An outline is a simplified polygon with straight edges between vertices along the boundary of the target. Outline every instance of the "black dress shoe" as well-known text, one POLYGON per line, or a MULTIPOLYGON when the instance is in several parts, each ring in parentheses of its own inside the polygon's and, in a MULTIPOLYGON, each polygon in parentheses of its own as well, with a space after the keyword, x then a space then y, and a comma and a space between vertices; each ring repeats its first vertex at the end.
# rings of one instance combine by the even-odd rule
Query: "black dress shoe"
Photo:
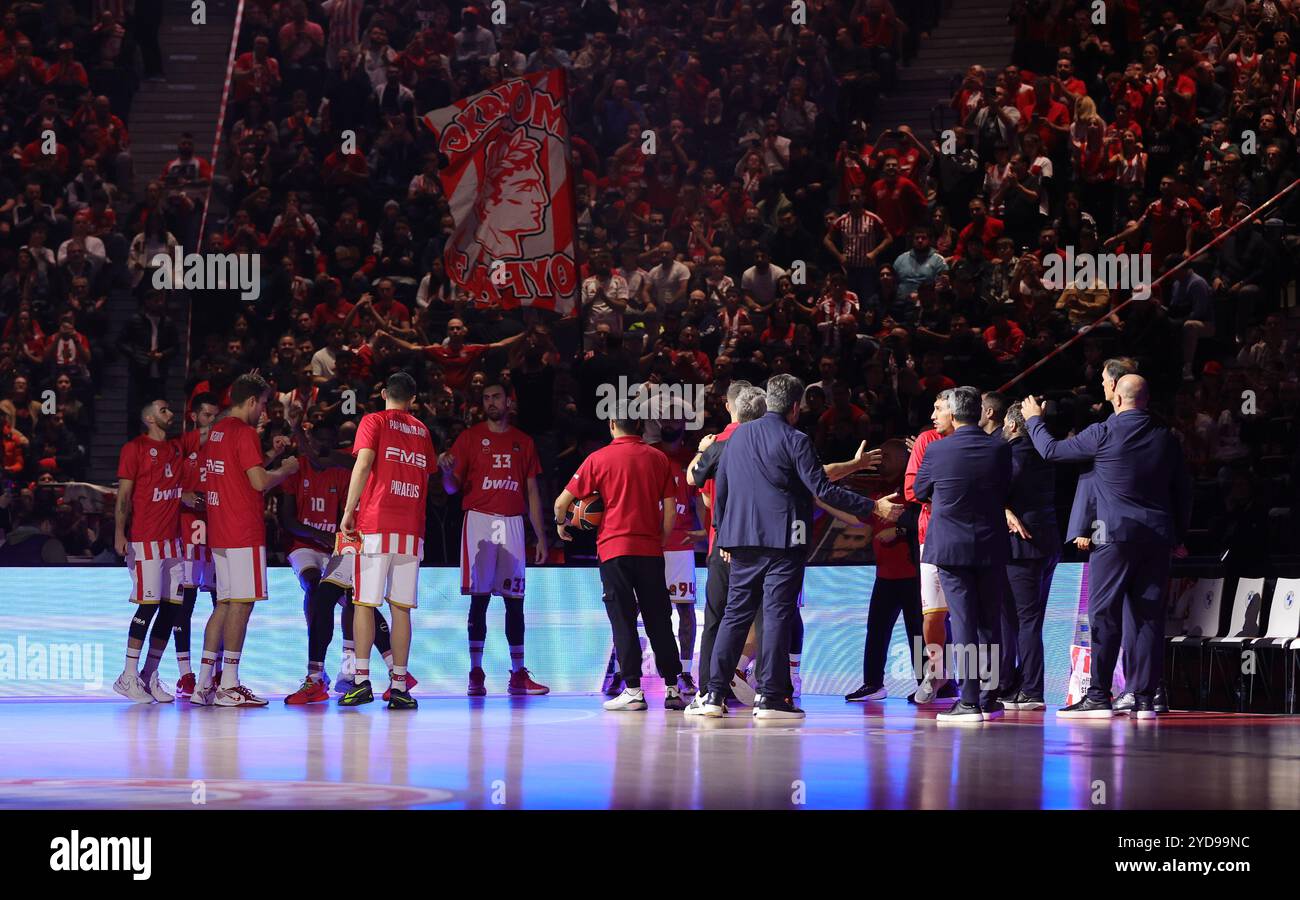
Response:
POLYGON ((801 719, 805 717, 804 711, 795 705, 791 698, 760 695, 756 698, 752 716, 756 719, 801 719))
POLYGON ((984 720, 985 716, 980 706, 973 704, 968 704, 958 700, 948 710, 937 715, 936 720, 940 722, 970 724, 980 723, 984 720))
POLYGON ((1159 685, 1156 690, 1154 695, 1153 702, 1154 708, 1157 713, 1167 713, 1170 711, 1167 698, 1167 692, 1164 685, 1159 685))
POLYGON ((1018 711, 1033 711, 1045 709, 1045 703, 1042 697, 1033 697, 1022 692, 1018 692, 1013 696, 1002 700, 1003 705, 1007 710, 1018 711))
POLYGON ((1005 705, 1001 700, 995 699, 991 699, 980 705, 981 711, 985 721, 989 720, 1001 718, 1005 715, 1005 705))
POLYGON ((1132 712, 1136 703, 1136 695, 1131 691, 1126 691, 1113 701, 1112 708, 1116 714, 1126 714, 1132 712))
POLYGON ((1100 701, 1091 699, 1085 696, 1083 700, 1058 710, 1056 715, 1061 718, 1113 718, 1115 712, 1109 700, 1100 701))
POLYGON ((1140 720, 1148 720, 1157 718, 1158 711, 1155 706, 1154 699, 1150 697, 1137 696, 1134 709, 1131 714, 1133 718, 1140 720))
POLYGON ((845 700, 849 702, 856 702, 877 701, 885 699, 887 695, 886 691, 882 686, 864 684, 850 694, 845 695, 845 700))

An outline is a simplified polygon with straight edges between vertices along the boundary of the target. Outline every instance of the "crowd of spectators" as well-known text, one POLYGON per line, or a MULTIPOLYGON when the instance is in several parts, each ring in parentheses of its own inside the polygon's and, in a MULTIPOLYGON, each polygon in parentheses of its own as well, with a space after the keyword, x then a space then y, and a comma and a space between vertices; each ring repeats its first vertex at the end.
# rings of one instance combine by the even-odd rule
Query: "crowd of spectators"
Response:
MULTIPOLYGON (((1047 394, 1052 428, 1062 434, 1104 417, 1099 368, 1109 356, 1132 356, 1155 390, 1154 408, 1179 432, 1199 482, 1194 552, 1231 545, 1255 556, 1280 549, 1296 499, 1298 372, 1294 289, 1299 190, 1256 216, 1251 211, 1296 179, 1298 9, 1286 2, 1105 3, 1104 22, 1076 0, 1016 0, 1002 10, 1017 39, 1012 64, 989 72, 976 65, 955 81, 942 135, 872 122, 879 97, 897 89, 899 70, 941 20, 941 3, 829 0, 792 6, 779 0, 506 3, 505 21, 460 0, 249 0, 235 58, 230 114, 212 174, 227 212, 209 219, 207 249, 261 253, 264 286, 259 300, 208 310, 191 348, 190 392, 222 392, 236 374, 257 367, 278 385, 265 440, 291 433, 299 421, 351 421, 378 403, 377 384, 396 366, 416 373, 424 398, 419 409, 443 447, 482 415, 476 398, 486 378, 506 380, 516 399, 517 423, 536 438, 552 496, 585 454, 608 437, 595 413, 599 385, 629 382, 706 384, 704 433, 721 427, 728 383, 790 371, 811 384, 802 423, 826 460, 926 428, 935 394, 960 383, 991 390, 1046 359, 1008 392, 1047 394), (422 115, 503 79, 559 65, 568 70, 582 283, 577 317, 481 307, 447 279, 440 253, 454 226, 438 179, 439 157, 422 115), (1247 222, 1145 297, 1127 284, 1052 278, 1070 254, 1144 255, 1156 277, 1246 217, 1247 222)), ((429 562, 454 560, 456 501, 432 492, 446 541, 430 541, 429 562)))
POLYGON ((135 202, 133 163, 127 120, 142 77, 162 73, 141 70, 141 52, 153 47, 158 27, 144 24, 152 0, 46 0, 42 3, 6 2, 0 12, 0 438, 3 448, 3 471, 0 475, 0 529, 9 533, 11 547, 28 534, 60 533, 67 552, 92 557, 112 541, 97 542, 101 524, 94 492, 65 491, 64 485, 85 479, 97 418, 97 397, 126 385, 104 385, 105 364, 121 351, 106 308, 112 293, 129 287, 129 252, 134 236, 154 226, 149 204, 135 202))

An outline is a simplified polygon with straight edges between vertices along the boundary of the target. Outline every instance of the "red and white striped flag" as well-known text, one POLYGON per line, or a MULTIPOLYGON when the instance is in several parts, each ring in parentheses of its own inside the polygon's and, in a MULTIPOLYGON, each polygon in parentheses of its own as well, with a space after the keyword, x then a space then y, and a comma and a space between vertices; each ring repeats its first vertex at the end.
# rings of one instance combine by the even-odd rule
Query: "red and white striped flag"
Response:
POLYGON ((439 150, 447 159, 440 174, 456 227, 443 252, 447 275, 478 302, 511 308, 525 306, 552 309, 564 315, 573 313, 578 286, 575 256, 575 206, 573 184, 569 176, 569 136, 565 71, 559 68, 512 79, 424 116, 425 123, 438 135, 439 150))

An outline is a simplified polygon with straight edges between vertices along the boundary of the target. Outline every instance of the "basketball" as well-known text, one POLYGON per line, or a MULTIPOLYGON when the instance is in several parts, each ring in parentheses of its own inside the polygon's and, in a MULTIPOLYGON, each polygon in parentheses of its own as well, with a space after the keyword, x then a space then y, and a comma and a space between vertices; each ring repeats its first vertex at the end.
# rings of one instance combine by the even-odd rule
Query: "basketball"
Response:
POLYGON ((603 516, 604 508, 603 500, 598 493, 594 492, 588 496, 574 500, 569 509, 568 517, 571 524, 583 530, 595 530, 600 523, 603 516))

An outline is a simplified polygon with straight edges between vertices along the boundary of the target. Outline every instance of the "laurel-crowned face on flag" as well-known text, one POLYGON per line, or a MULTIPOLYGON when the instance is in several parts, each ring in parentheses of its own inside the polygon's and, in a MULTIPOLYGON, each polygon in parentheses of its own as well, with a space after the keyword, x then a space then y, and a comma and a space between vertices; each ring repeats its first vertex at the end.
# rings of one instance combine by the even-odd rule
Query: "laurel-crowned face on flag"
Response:
POLYGON ((516 258, 521 255, 520 241, 526 235, 539 233, 544 230, 544 214, 550 202, 545 176, 539 164, 541 143, 527 135, 523 129, 516 129, 493 142, 486 156, 484 173, 478 184, 475 212, 479 224, 473 239, 482 245, 482 253, 492 259, 516 258))
POLYGON ((424 117, 438 137, 439 149, 446 159, 439 173, 455 224, 444 250, 445 269, 451 280, 476 302, 508 308, 524 305, 545 307, 567 315, 574 311, 578 284, 575 254, 575 209, 570 169, 564 69, 556 69, 507 80, 424 117))

